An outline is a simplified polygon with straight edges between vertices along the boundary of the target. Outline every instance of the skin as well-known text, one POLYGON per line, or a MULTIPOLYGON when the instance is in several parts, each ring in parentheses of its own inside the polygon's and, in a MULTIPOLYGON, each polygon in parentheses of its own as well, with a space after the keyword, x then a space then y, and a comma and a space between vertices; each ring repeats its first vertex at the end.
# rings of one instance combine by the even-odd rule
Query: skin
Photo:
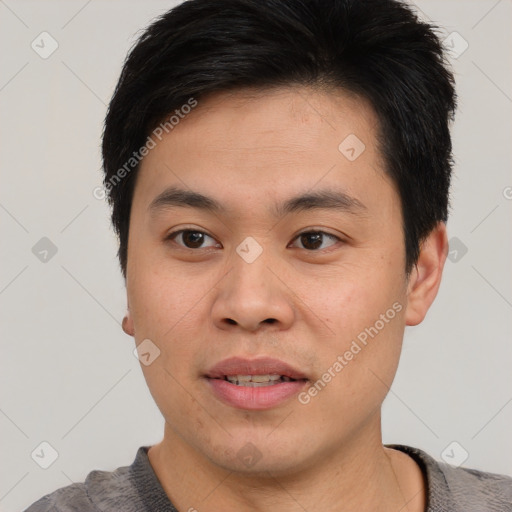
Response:
POLYGON ((205 99, 149 152, 141 164, 133 199, 129 232, 127 278, 128 313, 122 328, 139 343, 148 338, 162 351, 152 364, 141 366, 150 390, 165 419, 164 439, 149 450, 149 459, 166 493, 179 510, 237 511, 346 511, 351 510, 424 511, 426 503, 424 477, 416 463, 403 453, 382 446, 381 406, 397 370, 405 326, 421 323, 437 293, 447 252, 447 234, 441 222, 422 245, 419 261, 408 277, 405 273, 405 250, 399 194, 384 170, 376 142, 377 117, 367 102, 341 92, 292 87, 263 92, 247 90, 215 94, 205 99), (301 370, 315 383, 360 334, 397 303, 403 307, 333 379, 305 405, 295 397, 272 409, 249 411, 226 405, 212 394, 203 376, 214 364, 230 356, 278 358, 301 370), (320 189, 341 190, 366 206, 360 211, 317 209, 275 217, 271 208, 291 197, 320 189), (153 199, 172 184, 213 198, 225 207, 225 213, 214 213, 191 207, 170 207, 151 213, 148 208, 153 199), (253 263, 246 263, 235 250, 248 235, 256 239, 264 251, 253 263), (355 161, 349 161, 337 147, 351 133, 365 143, 365 150, 355 161), (171 232, 186 228, 207 233, 200 248, 185 248, 188 238, 165 239, 171 232), (320 248, 311 247, 311 240, 297 235, 314 229, 340 238, 323 237, 320 248), (237 452, 247 446, 259 454, 258 462, 248 467, 237 452))

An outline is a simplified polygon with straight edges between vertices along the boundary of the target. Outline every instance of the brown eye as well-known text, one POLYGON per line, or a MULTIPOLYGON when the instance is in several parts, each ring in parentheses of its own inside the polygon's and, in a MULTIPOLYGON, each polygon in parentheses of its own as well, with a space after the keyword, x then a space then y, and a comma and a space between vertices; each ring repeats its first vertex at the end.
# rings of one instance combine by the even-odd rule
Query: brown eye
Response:
POLYGON ((181 230, 170 234, 167 238, 174 241, 180 245, 190 249, 197 249, 199 248, 215 246, 217 243, 214 239, 205 233, 201 231, 195 230, 181 230), (213 245, 203 246, 206 240, 209 239, 214 242, 213 245))
POLYGON ((322 231, 311 231, 307 232, 304 232, 298 235, 295 240, 300 241, 300 243, 305 250, 315 251, 319 249, 324 249, 333 245, 338 241, 341 241, 338 237, 322 231), (330 239, 331 243, 328 243, 330 239))

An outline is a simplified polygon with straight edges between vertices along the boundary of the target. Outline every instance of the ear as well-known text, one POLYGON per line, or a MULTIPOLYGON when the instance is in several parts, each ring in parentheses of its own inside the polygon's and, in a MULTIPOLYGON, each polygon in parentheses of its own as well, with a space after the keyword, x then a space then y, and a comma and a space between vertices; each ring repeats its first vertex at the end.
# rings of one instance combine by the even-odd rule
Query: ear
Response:
POLYGON ((123 319, 122 324, 122 328, 123 330, 127 335, 134 336, 135 333, 134 328, 133 322, 128 304, 127 308, 127 312, 123 319))
POLYGON ((444 222, 439 222, 435 228, 421 244, 419 258, 409 277, 407 294, 408 300, 405 315, 405 319, 406 325, 412 326, 417 325, 423 321, 429 308, 437 295, 441 280, 444 266, 448 252, 448 241, 447 237, 446 226, 444 222))

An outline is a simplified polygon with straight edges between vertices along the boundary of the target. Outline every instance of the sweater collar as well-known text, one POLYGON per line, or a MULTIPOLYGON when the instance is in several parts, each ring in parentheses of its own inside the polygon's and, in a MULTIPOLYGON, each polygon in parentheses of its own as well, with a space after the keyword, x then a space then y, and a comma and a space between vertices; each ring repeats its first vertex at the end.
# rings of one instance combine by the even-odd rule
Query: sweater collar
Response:
MULTIPOLYGON (((385 444, 386 447, 404 452, 416 461, 426 479, 427 495, 427 505, 426 512, 441 512, 447 510, 454 512, 458 510, 457 505, 453 502, 446 479, 437 461, 425 452, 417 448, 398 444, 385 444)), ((150 446, 142 446, 138 450, 134 461, 130 467, 130 475, 133 485, 137 490, 141 502, 146 508, 145 512, 178 512, 168 498, 149 461, 148 452, 150 446), (151 509, 147 508, 151 503, 151 509)))

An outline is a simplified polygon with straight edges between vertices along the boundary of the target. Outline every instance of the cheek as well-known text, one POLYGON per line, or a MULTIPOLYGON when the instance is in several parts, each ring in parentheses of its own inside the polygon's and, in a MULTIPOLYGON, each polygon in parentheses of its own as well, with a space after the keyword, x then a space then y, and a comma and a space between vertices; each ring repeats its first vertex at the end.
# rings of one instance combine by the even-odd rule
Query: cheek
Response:
MULTIPOLYGON (((343 264, 326 272, 320 271, 308 275, 298 273, 294 276, 287 276, 294 283, 293 290, 301 300, 304 312, 310 317, 314 314, 318 332, 340 341, 353 337, 366 328, 371 326, 397 302, 403 305, 405 286, 400 270, 394 262, 382 260, 378 265, 375 261, 366 263, 362 257, 359 262, 343 264)), ((390 313, 395 317, 396 310, 390 313)))
MULTIPOLYGON (((324 388, 320 382, 318 395, 311 400, 311 405, 319 415, 326 408, 332 411, 331 420, 345 422, 360 419, 378 407, 386 395, 395 373, 399 360, 404 329, 405 295, 405 286, 396 262, 383 261, 381 265, 353 265, 329 280, 311 280, 307 288, 308 306, 315 311, 329 329, 327 337, 317 341, 320 364, 318 372, 321 381, 328 381, 324 388)), ((306 293, 306 288, 301 292, 306 293)))
POLYGON ((151 394, 167 425, 175 431, 188 438, 192 444, 210 443, 212 434, 211 418, 202 401, 200 393, 194 387, 187 378, 179 373, 179 369, 187 366, 187 361, 181 361, 178 369, 174 368, 162 358, 157 359, 151 366, 143 368, 144 376, 151 394))
POLYGON ((185 411, 185 416, 195 417, 198 413, 197 404, 193 398, 193 390, 188 388, 195 368, 194 364, 201 340, 198 334, 198 316, 201 311, 201 299, 208 290, 203 283, 190 284, 190 279, 176 272, 172 272, 162 266, 148 266, 143 269, 139 266, 137 275, 132 274, 128 288, 131 312, 134 324, 136 344, 148 338, 158 347, 159 355, 150 365, 141 365, 149 389, 156 403, 166 418, 176 410, 185 411))
POLYGON ((396 310, 391 306, 390 310, 384 309, 384 316, 388 310, 387 323, 376 315, 361 314, 358 319, 351 319, 349 329, 340 321, 337 327, 337 335, 332 338, 329 344, 319 348, 318 352, 321 356, 321 365, 318 369, 318 380, 311 386, 318 390, 305 407, 310 407, 308 417, 313 418, 320 418, 325 430, 333 433, 337 432, 341 436, 345 433, 358 430, 378 411, 391 386, 399 361, 403 331, 403 310, 395 315, 396 310))
POLYGON ((134 320, 134 324, 137 340, 152 337, 165 343, 180 331, 187 330, 193 323, 194 315, 197 315, 198 306, 203 298, 207 295, 209 288, 205 280, 183 275, 183 272, 165 268, 164 265, 154 265, 148 264, 145 270, 140 269, 137 275, 133 276, 129 283, 128 292, 131 312, 134 320))
POLYGON ((130 309, 134 324, 136 344, 138 345, 146 339, 150 340, 157 346, 158 356, 149 366, 141 365, 150 391, 158 406, 162 411, 183 410, 193 412, 194 402, 183 389, 194 379, 197 366, 197 356, 201 342, 198 316, 203 311, 201 299, 207 291, 202 289, 203 285, 188 286, 184 278, 172 278, 162 272, 148 270, 137 275, 129 284, 130 309))

